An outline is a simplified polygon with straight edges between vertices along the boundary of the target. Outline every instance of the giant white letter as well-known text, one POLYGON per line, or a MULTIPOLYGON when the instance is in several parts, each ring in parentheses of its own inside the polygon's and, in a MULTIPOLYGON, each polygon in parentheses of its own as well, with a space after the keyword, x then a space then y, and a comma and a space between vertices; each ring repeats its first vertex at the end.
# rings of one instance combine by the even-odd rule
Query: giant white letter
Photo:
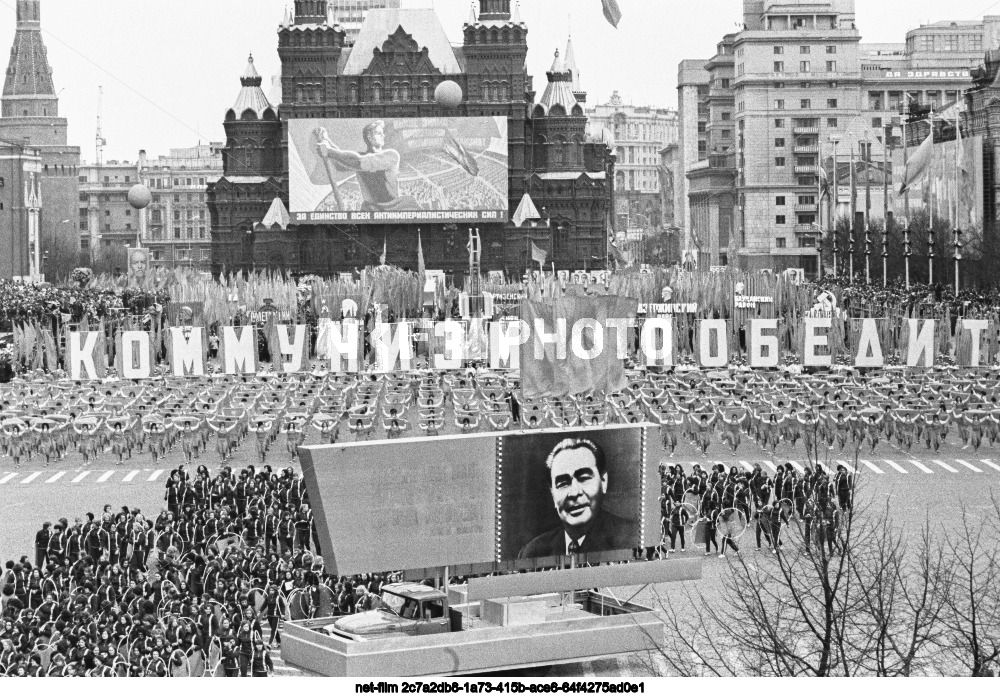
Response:
POLYGON ((935 359, 935 335, 936 321, 932 319, 924 320, 924 324, 920 328, 920 319, 908 319, 908 330, 909 338, 907 350, 907 360, 906 365, 910 367, 917 367, 922 359, 925 367, 932 367, 935 359))
POLYGON ((981 350, 982 332, 988 329, 989 320, 962 320, 962 328, 969 331, 971 335, 969 367, 979 367, 981 364, 981 350))
POLYGON ((877 320, 872 318, 862 319, 861 330, 858 345, 858 352, 855 358, 855 367, 882 367, 884 363, 884 357, 879 338, 877 320))
POLYGON ((546 360, 546 353, 552 353, 546 350, 547 344, 555 348, 555 359, 562 360, 566 358, 566 352, 567 332, 566 321, 563 317, 555 319, 555 332, 550 333, 545 331, 545 321, 541 318, 534 318, 534 355, 536 360, 546 360))
POLYGON ((358 321, 350 321, 338 322, 329 324, 329 349, 330 370, 335 373, 356 373, 359 369, 359 338, 360 334, 358 321))
POLYGON ((151 377, 152 373, 151 346, 149 335, 146 331, 124 331, 121 335, 118 357, 121 377, 125 379, 147 379, 151 377))
POLYGON ((517 371, 520 367, 520 347, 529 340, 531 332, 529 325, 524 320, 506 321, 502 320, 490 323, 490 365, 492 369, 508 368, 517 371))
POLYGON ((780 362, 778 339, 776 335, 763 335, 765 330, 776 331, 778 326, 778 319, 761 318, 750 320, 748 343, 749 365, 753 368, 775 368, 779 366, 780 362))
POLYGON ((592 360, 599 357, 604 349, 604 330, 602 326, 595 318, 581 318, 574 323, 571 333, 571 348, 575 356, 582 360, 592 360), (590 349, 585 348, 583 339, 584 333, 589 329, 592 336, 592 345, 590 349))
POLYGON ((204 366, 204 357, 202 335, 204 330, 200 327, 187 328, 175 327, 170 328, 172 374, 176 377, 184 377, 188 375, 201 376, 205 375, 204 366), (190 334, 185 336, 186 331, 190 334))
POLYGON ((640 349, 643 355, 646 366, 670 366, 674 365, 673 346, 673 317, 665 318, 649 318, 644 321, 640 334, 640 349))
POLYGON ((253 374, 257 373, 256 356, 256 331, 254 327, 248 326, 241 327, 241 334, 237 334, 237 327, 225 326, 222 329, 222 351, 224 366, 224 372, 229 375, 253 374))
POLYGON ((728 341, 726 321, 722 319, 701 319, 699 323, 699 362, 702 367, 716 368, 727 366, 729 361, 728 348, 728 341), (711 349, 711 339, 713 331, 716 336, 717 350, 714 354, 711 349))
POLYGON ((98 332, 86 332, 86 339, 82 341, 83 332, 69 332, 69 359, 70 375, 73 380, 87 379, 92 380, 98 379, 97 369, 94 356, 97 344, 98 332), (81 371, 81 367, 86 374, 85 377, 81 371))
POLYGON ((465 328, 463 324, 450 320, 435 323, 434 330, 435 337, 444 338, 444 354, 434 353, 434 364, 436 370, 452 370, 461 369, 464 355, 465 333, 465 328))
POLYGON ((280 353, 282 357, 290 355, 292 360, 288 362, 282 361, 282 368, 285 373, 293 373, 301 371, 308 357, 309 345, 306 337, 307 325, 295 325, 294 342, 289 339, 289 325, 280 324, 276 326, 280 353))
POLYGON ((816 332, 817 329, 832 329, 832 321, 831 317, 804 317, 804 333, 803 366, 832 366, 832 355, 818 355, 817 348, 823 346, 828 346, 829 340, 826 334, 821 335, 816 332))
POLYGON ((403 322, 396 325, 397 329, 393 335, 393 325, 386 323, 376 323, 370 338, 376 357, 376 372, 383 373, 393 372, 397 370, 410 370, 413 358, 411 336, 411 324, 403 322))

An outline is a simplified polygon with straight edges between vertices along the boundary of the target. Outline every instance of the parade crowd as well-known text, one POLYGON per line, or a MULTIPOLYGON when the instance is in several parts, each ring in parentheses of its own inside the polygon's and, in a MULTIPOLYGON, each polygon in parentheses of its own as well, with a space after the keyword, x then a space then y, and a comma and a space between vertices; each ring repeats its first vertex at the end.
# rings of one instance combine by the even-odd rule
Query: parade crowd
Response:
POLYGON ((171 472, 164 494, 166 506, 154 516, 123 505, 118 511, 107 505, 101 513, 44 524, 35 536, 34 555, 7 561, 0 573, 0 674, 11 676, 267 676, 274 670, 269 648, 280 644, 280 623, 286 619, 362 612, 372 608, 385 579, 380 575, 334 578, 326 574, 303 481, 289 468, 276 473, 268 466, 235 471, 226 466, 214 477, 201 465, 192 476, 183 464, 171 472))

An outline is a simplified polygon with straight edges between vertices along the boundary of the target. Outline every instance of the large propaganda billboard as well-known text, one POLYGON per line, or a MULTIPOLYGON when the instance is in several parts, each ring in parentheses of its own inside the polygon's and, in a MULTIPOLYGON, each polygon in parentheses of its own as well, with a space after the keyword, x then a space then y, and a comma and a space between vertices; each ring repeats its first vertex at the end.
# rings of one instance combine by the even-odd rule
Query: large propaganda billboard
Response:
POLYGON ((387 224, 505 222, 508 216, 508 134, 506 117, 435 117, 431 118, 340 119, 298 119, 289 121, 290 212, 297 223, 387 224))
POLYGON ((648 466, 646 454, 650 441, 649 428, 639 425, 616 425, 578 430, 544 429, 526 432, 500 432, 390 440, 363 441, 301 448, 302 468, 327 570, 337 575, 446 566, 492 564, 520 565, 524 568, 553 565, 553 558, 573 553, 590 562, 631 559, 635 547, 656 545, 660 542, 659 476, 655 466, 648 466))

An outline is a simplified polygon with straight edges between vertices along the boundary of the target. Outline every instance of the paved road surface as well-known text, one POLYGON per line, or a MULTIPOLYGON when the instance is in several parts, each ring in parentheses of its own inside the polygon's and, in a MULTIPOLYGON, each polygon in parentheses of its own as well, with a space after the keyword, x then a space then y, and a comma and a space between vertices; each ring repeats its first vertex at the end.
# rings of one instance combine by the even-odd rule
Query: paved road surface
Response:
MULTIPOLYGON (((163 506, 164 483, 171 469, 184 460, 177 450, 155 464, 147 454, 118 465, 109 453, 87 467, 76 453, 46 467, 38 458, 15 467, 10 459, 0 457, 0 561, 32 552, 33 535, 43 521, 80 517, 89 511, 96 513, 107 503, 117 510, 124 504, 154 514, 163 506)), ((821 465, 835 468, 840 463, 857 472, 864 495, 875 500, 890 500, 895 521, 903 526, 921 526, 926 515, 946 526, 956 523, 961 504, 977 512, 989 512, 991 495, 1000 495, 1000 448, 963 449, 953 436, 936 454, 919 447, 908 452, 882 442, 872 456, 866 448, 855 464, 853 451, 842 453, 834 449, 823 455, 821 465)), ((687 469, 696 462, 706 466, 717 462, 747 468, 759 461, 770 473, 778 463, 790 462, 799 469, 809 462, 802 444, 793 449, 783 444, 776 453, 766 453, 746 440, 735 455, 715 441, 704 458, 690 444, 682 444, 672 458, 658 452, 658 446, 650 449, 651 464, 655 466, 658 460, 680 463, 687 469)), ((531 676, 550 677, 620 677, 650 675, 656 666, 636 655, 530 671, 531 676)), ((711 584, 727 562, 711 557, 705 561, 703 584, 711 584)), ((247 442, 231 463, 236 468, 256 463, 252 443, 247 442)), ((277 441, 269 464, 275 469, 289 465, 282 438, 277 441)), ((220 466, 216 455, 210 451, 194 464, 206 463, 213 472, 220 466)), ((295 675, 296 669, 282 664, 281 675, 295 675)))

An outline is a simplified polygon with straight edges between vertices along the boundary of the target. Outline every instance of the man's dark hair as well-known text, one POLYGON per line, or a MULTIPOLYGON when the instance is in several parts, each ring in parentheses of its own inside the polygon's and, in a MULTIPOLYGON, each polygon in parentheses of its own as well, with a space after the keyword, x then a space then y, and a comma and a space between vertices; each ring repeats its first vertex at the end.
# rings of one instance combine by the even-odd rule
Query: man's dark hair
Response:
POLYGON ((604 475, 606 472, 606 460, 602 448, 592 441, 587 439, 577 439, 569 438, 558 443, 546 459, 546 467, 550 472, 555 457, 562 452, 580 449, 589 451, 594 457, 596 466, 599 474, 604 475))

